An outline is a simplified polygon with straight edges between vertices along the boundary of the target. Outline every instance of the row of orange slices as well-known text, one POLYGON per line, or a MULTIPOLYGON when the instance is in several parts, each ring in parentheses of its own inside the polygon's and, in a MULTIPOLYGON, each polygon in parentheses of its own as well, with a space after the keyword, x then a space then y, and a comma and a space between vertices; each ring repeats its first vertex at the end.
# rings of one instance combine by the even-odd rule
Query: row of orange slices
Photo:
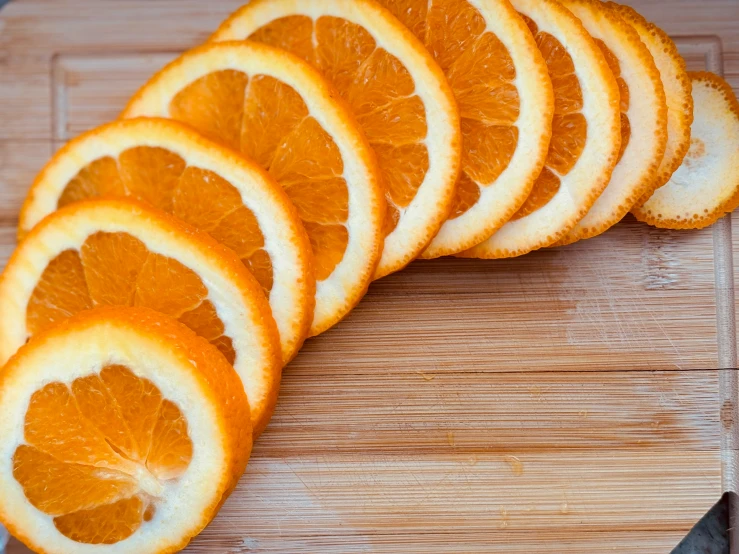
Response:
POLYGON ((592 0, 254 0, 228 18, 206 44, 189 51, 156 74, 131 100, 119 120, 85 133, 59 150, 34 181, 20 215, 19 244, 0 280, 0 446, 0 520, 33 549, 50 552, 100 551, 113 544, 119 552, 172 552, 182 547, 210 521, 243 472, 253 439, 266 427, 276 402, 282 366, 295 356, 305 340, 335 325, 360 301, 371 281, 401 269, 414 259, 450 255, 487 258, 514 256, 599 235, 631 212, 640 220, 667 228, 705 227, 739 205, 739 103, 723 80, 707 73, 689 74, 670 37, 628 7, 592 0))

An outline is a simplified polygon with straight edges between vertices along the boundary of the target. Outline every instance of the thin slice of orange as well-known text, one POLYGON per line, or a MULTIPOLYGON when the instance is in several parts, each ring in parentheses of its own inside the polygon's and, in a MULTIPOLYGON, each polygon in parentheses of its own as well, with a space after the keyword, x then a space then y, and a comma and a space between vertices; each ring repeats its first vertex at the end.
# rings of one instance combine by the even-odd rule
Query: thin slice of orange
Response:
POLYGON ((281 185, 295 205, 309 237, 315 259, 316 303, 310 334, 319 334, 341 320, 357 304, 368 288, 380 257, 383 239, 382 230, 385 208, 378 167, 372 150, 348 109, 339 101, 337 92, 309 65, 289 53, 257 43, 233 42, 207 44, 186 53, 164 68, 139 90, 123 113, 123 117, 150 116, 166 117, 186 123, 204 135, 255 160, 281 185))
POLYGON ((296 355, 308 333, 315 303, 315 283, 312 253, 309 240, 296 210, 284 191, 260 166, 203 137, 188 127, 171 120, 155 118, 139 118, 109 123, 79 136, 58 151, 35 179, 20 214, 19 235, 23 236, 47 214, 72 202, 105 195, 133 196, 169 213, 209 234, 234 251, 259 282, 267 296, 280 333, 283 363, 287 363, 296 355))
POLYGON ((566 235, 587 212, 608 184, 620 150, 621 134, 618 85, 601 50, 576 17, 556 0, 513 0, 512 4, 528 25, 546 62, 554 88, 555 106, 551 140, 545 166, 538 178, 529 197, 512 219, 486 241, 461 254, 465 257, 499 258, 521 255, 533 250, 551 245, 566 235))
POLYGON ((633 210, 634 215, 640 220, 654 226, 671 229, 689 229, 706 227, 739 207, 739 103, 730 85, 720 77, 708 72, 689 72, 694 106, 694 118, 692 122, 690 148, 681 165, 672 175, 669 181, 655 192, 643 205, 633 210))
POLYGON ((210 40, 250 40, 277 46, 299 56, 321 71, 334 85, 353 111, 375 151, 387 191, 388 212, 384 232, 386 236, 382 257, 375 276, 379 278, 402 268, 424 251, 447 217, 452 205, 461 152, 459 117, 452 92, 441 70, 421 43, 390 13, 371 0, 316 1, 272 0, 255 0, 240 8, 222 24, 210 40))
POLYGON ((237 374, 215 347, 169 317, 144 308, 105 307, 80 314, 51 329, 38 333, 11 358, 0 374, 0 522, 34 551, 69 554, 83 552, 135 552, 140 554, 178 551, 207 525, 236 484, 246 466, 252 446, 249 405, 237 374))
POLYGON ((587 214, 558 244, 566 244, 600 234, 621 220, 644 194, 652 191, 659 166, 663 159, 667 140, 667 104, 659 72, 651 54, 634 29, 614 11, 598 0, 564 0, 563 4, 578 17, 603 52, 619 84, 621 120, 621 150, 609 184, 587 214))
POLYGON ((659 71, 667 102, 667 141, 665 153, 652 186, 642 197, 636 205, 641 205, 658 188, 664 185, 681 163, 690 146, 690 131, 693 118, 693 101, 691 95, 691 81, 687 74, 685 62, 667 33, 646 19, 632 8, 612 2, 606 2, 606 6, 616 13, 636 30, 642 41, 649 50, 659 71))
POLYGON ((131 199, 77 201, 49 215, 28 234, 11 257, 0 279, 0 366, 30 337, 84 310, 100 306, 143 306, 166 314, 182 322, 217 347, 234 366, 242 381, 251 406, 251 419, 256 435, 264 429, 274 409, 280 380, 281 366, 279 335, 267 301, 259 284, 230 249, 163 212, 131 199))
POLYGON ((459 105, 462 134, 462 166, 451 214, 421 257, 430 258, 456 253, 471 247, 488 238, 514 215, 526 199, 543 167, 550 140, 554 103, 552 87, 545 62, 528 28, 508 0, 380 0, 422 41, 446 74, 459 105))

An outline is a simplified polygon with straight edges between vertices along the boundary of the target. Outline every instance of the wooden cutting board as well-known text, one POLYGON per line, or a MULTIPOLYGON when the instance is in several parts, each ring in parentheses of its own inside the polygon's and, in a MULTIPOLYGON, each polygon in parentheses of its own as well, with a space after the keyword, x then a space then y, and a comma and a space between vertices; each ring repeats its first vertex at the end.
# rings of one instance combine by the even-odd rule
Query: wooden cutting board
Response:
MULTIPOLYGON (((310 342, 286 370, 279 406, 267 432, 260 438, 244 479, 214 522, 190 545, 188 552, 238 553, 251 552, 618 552, 663 553, 671 549, 726 488, 735 488, 737 375, 721 368, 736 367, 732 250, 739 248, 728 217, 707 231, 683 232, 658 231, 629 218, 599 238, 506 261, 441 260, 413 263, 408 269, 374 284, 360 306, 339 326, 310 342)), ((81 131, 115 117, 127 98, 151 73, 180 52, 203 41, 240 1, 174 0, 16 0, 0 11, 0 268, 13 249, 18 210, 31 179, 54 150, 81 131)), ((692 69, 722 71, 739 88, 739 2, 735 0, 646 0, 629 2, 672 34, 692 69)), ((15 542, 10 552, 26 551, 15 542)))

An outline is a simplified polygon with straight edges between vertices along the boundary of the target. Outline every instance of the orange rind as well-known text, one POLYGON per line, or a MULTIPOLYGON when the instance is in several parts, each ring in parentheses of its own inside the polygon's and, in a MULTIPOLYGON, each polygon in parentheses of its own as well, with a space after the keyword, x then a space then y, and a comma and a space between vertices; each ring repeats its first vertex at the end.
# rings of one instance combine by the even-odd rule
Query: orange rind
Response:
POLYGON ((453 201, 461 154, 461 139, 458 113, 453 93, 442 71, 421 42, 389 12, 371 0, 351 0, 335 1, 255 0, 240 8, 225 21, 210 39, 215 41, 248 39, 276 46, 296 54, 316 67, 336 88, 353 111, 376 154, 387 195, 387 211, 383 253, 374 278, 379 278, 401 269, 422 253, 447 218, 453 201))
POLYGON ((313 252, 316 282, 316 302, 310 334, 317 335, 340 321, 359 302, 371 282, 382 251, 385 202, 375 155, 354 118, 338 97, 338 93, 308 64, 287 52, 261 44, 240 41, 207 44, 187 52, 157 73, 131 99, 122 117, 152 116, 174 119, 187 124, 209 138, 255 160, 282 186, 296 207, 310 240, 313 252))
POLYGON ((585 215, 608 184, 619 153, 621 133, 618 85, 601 50, 576 17, 560 3, 553 0, 513 0, 512 4, 527 23, 547 64, 554 90, 555 105, 551 140, 545 165, 525 203, 505 225, 488 239, 459 255, 463 257, 496 258, 518 256, 555 243, 567 234, 585 215))
POLYGON ((34 227, 14 252, 0 278, 0 366, 32 336, 65 320, 76 313, 99 306, 141 306, 153 309, 179 320, 219 349, 238 372, 250 403, 252 424, 256 436, 265 428, 275 407, 281 372, 280 342, 276 325, 261 287, 233 252, 204 233, 195 230, 163 212, 131 199, 99 199, 73 203, 51 214, 34 227))
POLYGON ((102 551, 149 554, 179 551, 210 522, 243 473, 252 448, 249 405, 237 374, 217 349, 183 325, 163 315, 144 308, 105 307, 81 313, 51 329, 40 332, 18 351, 0 372, 0 516, 0 521, 17 537, 36 552, 68 554, 102 551))
POLYGON ((655 226, 670 229, 696 229, 710 225, 739 206, 739 103, 731 86, 719 76, 708 72, 688 72, 692 85, 692 96, 694 103, 694 118, 692 123, 690 148, 682 163, 665 185, 660 188, 641 206, 632 211, 639 220, 655 226))
POLYGON ((693 101, 691 95, 691 82, 687 74, 685 61, 679 53, 675 44, 663 30, 647 20, 632 8, 612 2, 606 2, 605 5, 616 13, 636 30, 642 41, 649 50, 659 71, 666 98, 667 108, 667 140, 665 153, 652 186, 637 203, 638 207, 657 189, 666 183, 674 172, 680 165, 690 145, 690 131, 693 118, 693 101))
POLYGON ((667 105, 659 72, 650 52, 640 39, 638 33, 614 11, 598 0, 564 0, 562 4, 577 16, 602 50, 619 85, 621 122, 621 150, 609 184, 587 213, 558 244, 566 244, 595 236, 607 230, 621 220, 644 194, 652 190, 657 171, 665 152, 667 137, 667 105))
POLYGON ((106 195, 133 196, 171 214, 205 232, 234 251, 259 282, 269 300, 272 313, 280 333, 283 363, 287 363, 296 355, 309 331, 315 303, 315 279, 310 242, 295 208, 284 191, 259 165, 203 137, 188 127, 172 120, 156 118, 138 118, 115 121, 89 131, 69 142, 54 155, 35 179, 20 213, 19 233, 21 237, 49 213, 72 202, 106 195))
POLYGON ((381 0, 383 4, 423 42, 447 76, 460 110, 462 137, 462 167, 450 216, 420 257, 429 258, 458 253, 487 239, 514 215, 527 198, 543 166, 550 140, 554 103, 552 87, 545 62, 528 28, 508 0, 402 0, 381 0))

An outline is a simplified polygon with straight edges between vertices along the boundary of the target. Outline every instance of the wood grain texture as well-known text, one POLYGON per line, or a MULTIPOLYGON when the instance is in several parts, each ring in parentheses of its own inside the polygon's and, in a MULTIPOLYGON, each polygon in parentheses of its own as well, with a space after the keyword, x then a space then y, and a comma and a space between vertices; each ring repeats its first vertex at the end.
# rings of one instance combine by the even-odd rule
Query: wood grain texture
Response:
MULTIPOLYGON (((717 313, 725 313, 732 289, 716 286, 715 262, 731 263, 729 238, 712 229, 693 232, 662 232, 629 218, 596 239, 511 260, 485 261, 447 259, 415 262, 407 270, 374 283, 363 302, 339 326, 310 341, 286 370, 277 413, 257 445, 246 475, 215 521, 187 549, 197 553, 294 552, 625 552, 658 553, 669 551, 720 495, 737 419, 735 398, 726 399, 726 374, 720 374, 719 338, 727 334, 724 319, 717 329, 717 313)), ((241 1, 152 0, 15 0, 0 12, 0 262, 2 268, 14 247, 17 213, 29 183, 51 153, 70 138, 117 115, 130 95, 148 76, 182 50, 200 43, 241 1)), ((739 3, 735 0, 641 0, 629 2, 674 36, 691 69, 722 69, 736 90, 739 86, 739 3)), ((739 222, 734 222, 733 252, 739 257, 739 222)), ((12 554, 26 551, 13 542, 12 554)))

